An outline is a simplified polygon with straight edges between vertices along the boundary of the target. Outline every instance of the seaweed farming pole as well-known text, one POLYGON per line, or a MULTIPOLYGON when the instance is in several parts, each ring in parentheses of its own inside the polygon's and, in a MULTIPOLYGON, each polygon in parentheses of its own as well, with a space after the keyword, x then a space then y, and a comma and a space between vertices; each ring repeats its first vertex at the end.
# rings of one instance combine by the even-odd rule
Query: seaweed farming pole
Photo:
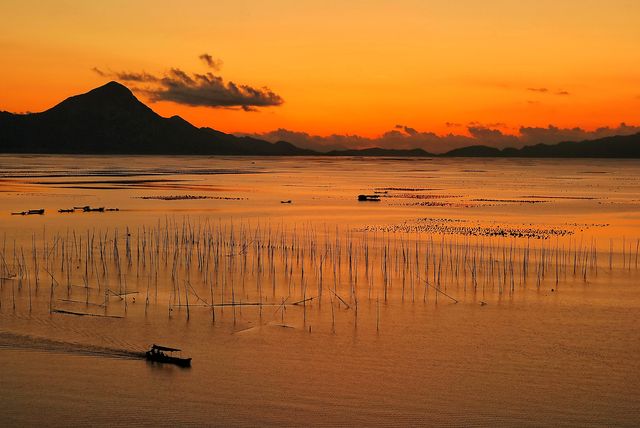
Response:
POLYGON ((424 282, 426 286, 432 288, 437 292, 454 301, 454 303, 458 303, 459 301, 445 292, 438 288, 430 284, 425 280, 420 277, 416 272, 416 275, 419 280, 424 282))
MULTIPOLYGON (((211 274, 211 276, 209 279, 209 289, 210 293, 211 305, 212 324, 215 324, 215 310, 214 306, 215 302, 214 297, 214 291, 213 287, 214 279, 216 278, 218 266, 217 265, 217 257, 215 261, 214 259, 214 270, 211 274)), ((218 256, 213 256, 216 257, 218 256)))
POLYGON ((610 243, 609 260, 609 270, 612 271, 613 259, 613 241, 614 240, 610 239, 610 243))
POLYGON ((32 236, 32 253, 34 268, 34 276, 36 292, 38 291, 39 285, 39 273, 38 256, 38 252, 35 240, 35 232, 32 236))
POLYGON ((376 331, 379 332, 380 328, 379 324, 380 318, 380 306, 379 297, 377 297, 376 300, 376 331))

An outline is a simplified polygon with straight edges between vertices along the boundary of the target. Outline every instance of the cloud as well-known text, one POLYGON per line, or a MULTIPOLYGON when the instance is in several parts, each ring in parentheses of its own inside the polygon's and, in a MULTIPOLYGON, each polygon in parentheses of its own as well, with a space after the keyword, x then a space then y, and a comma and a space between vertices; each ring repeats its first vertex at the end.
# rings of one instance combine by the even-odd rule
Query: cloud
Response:
POLYGON ((222 60, 214 58, 209 54, 208 53, 204 53, 199 56, 199 60, 200 59, 212 69, 215 71, 219 71, 222 67, 223 63, 222 60))
POLYGON ((540 94, 552 94, 560 96, 567 96, 571 95, 568 91, 560 89, 558 90, 553 91, 548 88, 544 87, 529 87, 525 89, 530 92, 534 92, 540 94))
POLYGON ((640 132, 640 126, 627 125, 624 122, 616 127, 602 127, 589 131, 578 127, 570 128, 561 128, 551 125, 544 127, 519 127, 519 140, 525 145, 542 143, 549 144, 553 144, 564 141, 580 141, 601 138, 618 135, 630 135, 640 132))
POLYGON ((403 125, 396 125, 395 128, 403 131, 407 134, 412 136, 418 134, 418 132, 416 129, 403 125))
POLYGON ((95 73, 101 77, 111 78, 115 78, 119 80, 130 82, 156 82, 159 80, 157 77, 145 72, 121 72, 105 71, 94 66, 91 70, 95 73))
POLYGON ((543 87, 539 88, 531 88, 531 87, 526 89, 529 91, 541 93, 546 93, 550 91, 548 89, 543 87))
MULTIPOLYGON (((519 147, 541 143, 552 144, 564 141, 578 141, 599 138, 616 135, 627 135, 640 132, 640 126, 633 126, 622 123, 616 127, 602 127, 591 131, 580 128, 562 128, 551 125, 544 127, 520 127, 517 134, 508 134, 496 128, 483 125, 477 122, 466 127, 467 135, 455 134, 451 133, 440 135, 427 131, 419 131, 414 128, 404 125, 399 125, 377 137, 365 137, 357 135, 335 134, 324 136, 312 135, 306 132, 294 131, 281 128, 270 132, 249 134, 243 133, 235 134, 242 136, 251 136, 273 142, 282 141, 287 141, 300 147, 323 151, 378 147, 396 149, 407 149, 420 148, 433 153, 442 153, 457 148, 473 145, 486 145, 500 148, 509 147, 519 147)), ((505 128, 505 124, 497 123, 505 128)))
POLYGON ((472 121, 467 123, 467 127, 471 127, 490 128, 506 128, 508 127, 506 123, 502 122, 484 123, 476 121, 472 121))
POLYGON ((497 147, 506 147, 518 145, 518 139, 515 135, 504 134, 501 130, 484 127, 468 127, 468 131, 474 139, 478 141, 480 144, 489 145, 497 147))
POLYGON ((264 133, 236 133, 236 135, 257 137, 271 142, 286 141, 303 148, 310 148, 322 151, 339 150, 358 147, 370 147, 374 144, 370 138, 354 135, 346 135, 334 134, 325 136, 312 135, 308 133, 280 128, 275 130, 264 133))
POLYGON ((137 72, 117 72, 112 74, 119 80, 130 82, 158 82, 159 78, 155 76, 145 72, 135 73, 137 72))
POLYGON ((102 77, 108 77, 108 73, 105 72, 96 67, 93 67, 91 70, 95 73, 102 77))
POLYGON ((230 81, 225 83, 222 77, 216 76, 211 73, 190 75, 179 69, 171 69, 169 73, 160 79, 158 88, 145 90, 151 101, 168 101, 191 106, 222 107, 240 107, 248 112, 257 107, 279 106, 284 102, 280 96, 267 88, 257 88, 247 85, 240 85, 230 81))
POLYGON ((304 132, 281 129, 264 133, 253 134, 241 133, 235 134, 241 136, 251 136, 273 142, 282 141, 287 141, 300 147, 323 151, 377 147, 399 149, 407 149, 420 148, 432 152, 444 152, 456 148, 477 144, 474 139, 468 136, 449 134, 441 136, 431 132, 420 132, 408 126, 401 125, 397 128, 391 129, 380 136, 371 138, 357 135, 341 134, 334 134, 326 136, 314 135, 304 132))
MULTIPOLYGON (((179 68, 173 67, 161 75, 157 75, 144 72, 105 72, 95 67, 93 71, 102 77, 114 77, 120 81, 146 84, 146 86, 133 88, 136 92, 144 93, 152 102, 167 101, 190 106, 201 106, 215 108, 240 108, 246 111, 256 111, 256 108, 282 105, 284 101, 282 97, 266 87, 256 87, 245 84, 238 84, 231 81, 227 82, 221 77, 208 72, 202 74, 186 72, 179 68)), ((212 68, 222 63, 206 53, 199 57, 212 68)))

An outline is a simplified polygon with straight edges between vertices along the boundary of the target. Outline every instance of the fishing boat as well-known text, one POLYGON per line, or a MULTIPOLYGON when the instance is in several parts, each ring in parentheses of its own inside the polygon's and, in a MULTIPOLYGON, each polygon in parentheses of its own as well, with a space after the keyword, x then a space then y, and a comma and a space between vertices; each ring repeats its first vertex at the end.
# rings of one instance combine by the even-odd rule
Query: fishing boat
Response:
POLYGON ((181 349, 174 348, 157 345, 153 344, 150 349, 145 354, 147 360, 160 363, 173 364, 183 367, 191 367, 191 358, 186 358, 178 357, 171 355, 175 352, 181 352, 181 349))

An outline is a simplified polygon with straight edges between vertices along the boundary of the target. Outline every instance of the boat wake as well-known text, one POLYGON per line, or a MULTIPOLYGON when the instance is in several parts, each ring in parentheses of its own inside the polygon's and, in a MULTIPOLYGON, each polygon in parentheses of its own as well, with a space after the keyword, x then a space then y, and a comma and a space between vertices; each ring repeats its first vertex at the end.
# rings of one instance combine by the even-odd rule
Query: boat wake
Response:
POLYGON ((145 358, 145 353, 128 349, 123 349, 61 341, 36 336, 16 334, 7 332, 0 332, 0 348, 9 349, 25 349, 52 352, 67 353, 79 355, 123 359, 141 359, 145 358))

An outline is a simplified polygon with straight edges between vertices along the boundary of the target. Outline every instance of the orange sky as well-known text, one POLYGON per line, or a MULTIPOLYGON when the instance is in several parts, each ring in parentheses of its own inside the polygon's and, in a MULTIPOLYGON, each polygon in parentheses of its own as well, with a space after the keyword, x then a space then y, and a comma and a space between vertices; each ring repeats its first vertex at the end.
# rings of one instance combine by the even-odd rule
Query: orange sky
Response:
POLYGON ((201 73, 207 70, 197 55, 208 52, 225 63, 217 75, 237 83, 269 88, 286 100, 282 106, 262 108, 258 112, 186 106, 168 102, 152 103, 152 108, 164 116, 178 114, 197 125, 208 126, 227 132, 262 132, 283 128, 318 134, 344 133, 376 136, 400 124, 440 133, 465 131, 448 128, 445 123, 506 123, 505 132, 515 133, 520 125, 594 128, 624 122, 640 125, 640 2, 635 0, 437 1, 422 0, 302 1, 297 0, 169 1, 49 1, 3 0, 0 4, 2 66, 0 70, 0 111, 38 111, 48 108, 69 95, 84 92, 109 80, 91 71, 94 66, 103 70, 145 72, 160 75, 171 67, 201 73), (547 92, 532 91, 527 88, 547 88, 547 92))

